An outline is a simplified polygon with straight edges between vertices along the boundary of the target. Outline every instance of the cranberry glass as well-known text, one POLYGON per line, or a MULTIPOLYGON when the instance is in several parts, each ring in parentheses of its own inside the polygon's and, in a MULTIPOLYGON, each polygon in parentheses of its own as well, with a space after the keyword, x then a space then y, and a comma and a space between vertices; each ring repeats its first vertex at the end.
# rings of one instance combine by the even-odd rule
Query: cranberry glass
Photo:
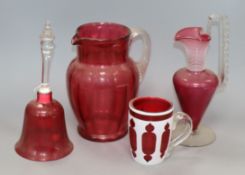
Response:
POLYGON ((191 118, 193 123, 193 134, 182 144, 188 146, 201 146, 206 145, 211 143, 215 140, 215 136, 214 132, 210 129, 199 125, 204 114, 219 84, 222 83, 222 77, 224 77, 224 73, 218 76, 210 70, 204 68, 204 62, 209 42, 211 38, 209 34, 203 32, 201 27, 189 27, 183 29, 176 33, 175 40, 183 44, 188 59, 186 68, 182 68, 176 72, 173 77, 173 81, 176 92, 181 106, 183 111, 188 114, 191 118))
POLYGON ((17 153, 23 157, 31 160, 40 161, 46 161, 59 159, 69 154, 72 150, 73 146, 68 137, 66 130, 66 128, 63 108, 59 102, 53 99, 51 93, 46 94, 42 94, 38 93, 38 96, 36 100, 33 100, 27 104, 25 111, 25 116, 23 128, 21 137, 17 143, 15 148, 17 153))
POLYGON ((214 73, 209 70, 205 70, 198 72, 192 72, 186 68, 183 68, 178 71, 175 74, 173 78, 174 85, 183 111, 187 113, 191 116, 193 123, 193 130, 194 132, 197 128, 209 103, 218 85, 218 81, 217 77, 214 73))
POLYGON ((57 101, 52 98, 52 93, 51 89, 49 85, 49 73, 50 65, 53 53, 54 45, 53 41, 54 39, 54 35, 52 31, 49 23, 46 23, 43 33, 41 35, 41 42, 42 64, 42 82, 38 88, 37 99, 33 100, 27 104, 25 111, 24 123, 21 136, 15 147, 16 152, 21 156, 27 159, 38 161, 46 161, 59 159, 69 154, 72 150, 73 146, 69 139, 67 134, 64 115, 64 111, 62 105, 57 101))
POLYGON ((78 130, 81 136, 87 139, 95 141, 110 141, 118 139, 122 137, 127 133, 128 105, 129 100, 135 97, 138 90, 139 84, 143 77, 148 64, 150 51, 150 40, 147 33, 138 29, 130 29, 123 25, 112 23, 90 23, 82 25, 78 28, 76 33, 72 40, 72 44, 77 46, 77 56, 69 65, 67 73, 67 83, 69 98, 76 117, 79 123, 78 130), (136 64, 128 55, 130 43, 137 38, 142 39, 144 47, 143 56, 136 64))

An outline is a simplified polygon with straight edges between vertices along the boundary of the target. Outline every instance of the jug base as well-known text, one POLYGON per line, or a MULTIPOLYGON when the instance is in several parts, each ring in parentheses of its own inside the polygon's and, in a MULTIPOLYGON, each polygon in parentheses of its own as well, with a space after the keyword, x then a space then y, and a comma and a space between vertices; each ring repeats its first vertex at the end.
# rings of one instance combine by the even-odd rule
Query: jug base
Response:
POLYGON ((122 138, 126 135, 128 131, 127 130, 119 132, 112 134, 89 134, 83 130, 83 129, 78 126, 78 132, 80 136, 88 140, 96 142, 107 142, 114 141, 118 140, 122 138))

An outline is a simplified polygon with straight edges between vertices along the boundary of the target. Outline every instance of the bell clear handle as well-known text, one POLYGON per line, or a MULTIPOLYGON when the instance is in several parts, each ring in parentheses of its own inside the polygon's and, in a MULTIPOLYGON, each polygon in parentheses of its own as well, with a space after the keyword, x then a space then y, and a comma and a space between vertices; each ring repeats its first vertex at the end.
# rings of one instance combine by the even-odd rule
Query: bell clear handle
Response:
POLYGON ((44 28, 40 36, 40 41, 42 60, 42 74, 41 83, 38 87, 38 92, 41 93, 49 93, 51 90, 49 84, 50 69, 51 63, 53 56, 55 45, 54 46, 54 41, 55 37, 53 32, 52 29, 51 25, 49 21, 46 21, 44 28))
POLYGON ((134 40, 135 41, 139 39, 142 40, 143 44, 143 50, 141 58, 136 62, 136 66, 139 74, 139 81, 140 83, 143 79, 147 68, 150 60, 151 45, 151 41, 149 36, 148 33, 141 29, 135 28, 130 28, 131 32, 130 40, 131 44, 134 40))
POLYGON ((223 90, 227 84, 228 80, 228 67, 229 49, 229 22, 227 17, 222 15, 214 14, 213 14, 208 17, 208 22, 207 31, 211 36, 211 30, 215 23, 218 27, 219 37, 219 58, 218 71, 219 85, 219 89, 223 90))
POLYGON ((190 117, 186 113, 180 112, 178 112, 174 114, 173 119, 173 130, 175 130, 177 125, 181 122, 183 122, 184 123, 180 123, 184 125, 183 131, 182 132, 178 132, 178 135, 171 139, 170 146, 171 148, 175 147, 180 144, 188 138, 192 132, 192 121, 190 117))

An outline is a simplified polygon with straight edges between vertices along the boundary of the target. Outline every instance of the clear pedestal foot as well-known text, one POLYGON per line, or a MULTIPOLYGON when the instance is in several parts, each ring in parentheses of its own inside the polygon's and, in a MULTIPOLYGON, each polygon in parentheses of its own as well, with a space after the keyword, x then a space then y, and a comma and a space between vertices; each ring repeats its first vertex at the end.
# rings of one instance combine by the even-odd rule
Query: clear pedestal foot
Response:
MULTIPOLYGON (((192 133, 185 141, 181 143, 182 146, 195 147, 205 146, 210 144, 214 142, 216 140, 216 136, 213 130, 204 126, 199 126, 197 130, 192 133)), ((174 133, 175 134, 179 134, 177 133, 181 131, 181 125, 178 125, 174 133)))

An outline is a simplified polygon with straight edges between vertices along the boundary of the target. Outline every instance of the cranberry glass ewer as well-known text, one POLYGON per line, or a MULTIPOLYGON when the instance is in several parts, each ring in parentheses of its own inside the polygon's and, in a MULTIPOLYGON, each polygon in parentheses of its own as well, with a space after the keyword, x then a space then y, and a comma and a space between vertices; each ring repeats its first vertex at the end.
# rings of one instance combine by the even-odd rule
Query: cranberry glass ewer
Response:
POLYGON ((30 101, 27 105, 25 110, 25 114, 24 123, 21 136, 15 147, 16 152, 21 156, 27 159, 38 161, 46 161, 59 159, 69 154, 73 150, 73 145, 70 141, 67 134, 64 115, 64 110, 62 106, 59 102, 52 98, 52 93, 51 89, 49 85, 49 72, 51 60, 53 55, 54 45, 53 41, 54 37, 50 24, 46 23, 44 30, 40 37, 41 39, 42 66, 42 82, 38 88, 37 93, 37 99, 30 101))
POLYGON ((207 145, 211 143, 215 140, 215 136, 214 132, 210 129, 199 125, 204 113, 210 102, 215 92, 217 87, 223 87, 226 82, 227 76, 228 43, 229 36, 228 29, 228 22, 226 17, 219 15, 212 15, 209 17, 208 30, 209 32, 205 33, 201 27, 190 27, 182 29, 176 33, 175 40, 183 45, 187 56, 187 67, 179 70, 174 74, 173 79, 174 86, 181 106, 183 111, 188 114, 192 118, 193 124, 193 134, 181 145, 192 146, 202 146, 207 145), (209 70, 204 67, 204 62, 208 46, 211 39, 210 33, 213 23, 218 23, 219 29, 219 66, 218 75, 209 70))
POLYGON ((137 93, 139 84, 143 78, 149 61, 150 49, 150 39, 148 35, 145 31, 138 29, 130 29, 126 26, 114 23, 90 23, 79 26, 72 40, 72 44, 77 46, 77 56, 70 64, 67 71, 67 83, 69 98, 74 112, 79 123, 78 130, 81 136, 90 140, 103 142, 115 140, 121 138, 127 133, 128 107, 128 103, 137 93), (130 44, 136 39, 141 39, 143 42, 143 52, 142 57, 138 62, 134 62, 129 56, 130 44))

